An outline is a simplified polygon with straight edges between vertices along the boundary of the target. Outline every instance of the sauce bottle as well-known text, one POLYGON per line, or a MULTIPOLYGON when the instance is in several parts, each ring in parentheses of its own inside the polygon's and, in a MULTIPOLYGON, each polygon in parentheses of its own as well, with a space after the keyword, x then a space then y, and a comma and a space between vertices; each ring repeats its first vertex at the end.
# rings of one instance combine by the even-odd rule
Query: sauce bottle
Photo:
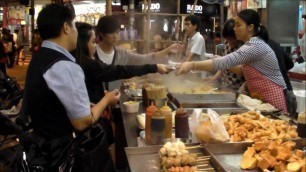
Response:
POLYGON ((172 109, 168 106, 167 105, 167 101, 164 106, 160 109, 163 113, 165 117, 165 138, 172 138, 172 109))
POLYGON ((175 118, 175 137, 178 138, 189 138, 189 130, 188 115, 186 111, 181 107, 176 111, 175 118))
POLYGON ((146 110, 145 131, 145 139, 147 144, 151 144, 151 122, 152 116, 155 110, 157 110, 157 108, 155 107, 153 102, 151 102, 151 104, 146 110))
POLYGON ((144 107, 148 107, 149 105, 147 95, 146 89, 146 85, 144 84, 142 88, 142 92, 143 104, 142 102, 143 106, 144 107))
POLYGON ((302 112, 298 115, 297 124, 298 122, 297 127, 298 136, 302 138, 306 138, 306 111, 302 112))
POLYGON ((162 144, 162 141, 165 137, 165 117, 161 110, 157 110, 153 113, 151 121, 151 144, 155 145, 159 145, 162 144))

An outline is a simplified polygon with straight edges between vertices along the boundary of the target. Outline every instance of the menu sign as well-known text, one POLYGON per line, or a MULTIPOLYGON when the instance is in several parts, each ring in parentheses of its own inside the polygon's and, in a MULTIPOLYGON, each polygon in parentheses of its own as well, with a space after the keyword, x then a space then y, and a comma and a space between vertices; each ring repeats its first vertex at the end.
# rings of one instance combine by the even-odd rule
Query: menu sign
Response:
MULTIPOLYGON (((151 12, 160 12, 161 7, 160 3, 151 3, 151 4, 150 8, 151 12)), ((142 10, 143 12, 148 10, 148 5, 144 6, 146 5, 142 4, 142 10)))
MULTIPOLYGON (((176 7, 177 3, 177 1, 173 1, 165 0, 162 1, 158 0, 151 0, 151 2, 150 11, 154 13, 171 13, 175 14, 177 9, 176 7)), ((148 5, 143 3, 143 0, 135 0, 135 11, 142 12, 143 12, 148 10, 148 5)))
MULTIPOLYGON (((197 14, 202 14, 203 12, 203 6, 201 5, 195 5, 194 13, 197 14)), ((191 13, 193 9, 193 7, 194 5, 187 4, 187 8, 186 11, 187 13, 191 13)))

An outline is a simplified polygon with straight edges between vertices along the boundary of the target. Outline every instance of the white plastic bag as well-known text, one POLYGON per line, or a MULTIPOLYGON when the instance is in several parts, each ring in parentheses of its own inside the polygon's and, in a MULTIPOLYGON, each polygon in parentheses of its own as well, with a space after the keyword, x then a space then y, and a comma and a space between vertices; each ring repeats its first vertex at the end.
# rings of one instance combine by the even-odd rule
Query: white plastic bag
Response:
POLYGON ((196 129, 199 125, 200 119, 199 121, 202 111, 202 109, 194 109, 191 117, 191 120, 189 120, 189 126, 192 138, 192 143, 197 143, 198 141, 195 135, 195 131, 196 129))
POLYGON ((195 135, 198 141, 201 142, 228 142, 230 139, 223 122, 218 113, 210 109, 208 109, 207 112, 208 112, 209 120, 201 122, 197 128, 195 130, 195 135))

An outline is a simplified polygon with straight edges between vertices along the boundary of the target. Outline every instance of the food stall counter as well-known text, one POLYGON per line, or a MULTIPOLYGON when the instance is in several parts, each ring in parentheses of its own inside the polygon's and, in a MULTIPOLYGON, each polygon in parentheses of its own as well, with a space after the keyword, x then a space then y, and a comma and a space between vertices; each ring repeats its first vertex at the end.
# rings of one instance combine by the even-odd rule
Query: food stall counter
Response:
POLYGON ((127 113, 125 108, 123 104, 124 102, 129 101, 128 97, 126 94, 122 94, 121 98, 120 99, 120 106, 122 114, 123 123, 125 131, 125 134, 127 142, 127 146, 130 147, 137 147, 137 138, 139 134, 140 130, 139 131, 138 124, 136 118, 137 115, 144 112, 144 107, 143 109, 142 103, 140 103, 139 110, 138 112, 134 113, 127 113))

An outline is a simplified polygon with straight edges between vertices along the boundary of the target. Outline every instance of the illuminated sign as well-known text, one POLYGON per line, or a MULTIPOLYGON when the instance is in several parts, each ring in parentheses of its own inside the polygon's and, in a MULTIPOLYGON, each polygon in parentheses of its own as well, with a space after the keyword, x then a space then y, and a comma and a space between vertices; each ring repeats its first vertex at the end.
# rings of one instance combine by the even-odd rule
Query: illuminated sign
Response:
MULTIPOLYGON (((202 14, 203 10, 203 6, 201 5, 196 5, 195 8, 194 13, 197 14, 195 13, 199 14, 202 14)), ((193 9, 193 5, 187 4, 187 13, 191 13, 193 9)))
MULTIPOLYGON (((161 8, 160 3, 151 3, 151 4, 150 8, 151 12, 160 12, 160 6, 161 8)), ((148 8, 148 6, 144 7, 146 6, 143 4, 142 5, 142 11, 149 9, 148 8)))
POLYGON ((83 4, 73 5, 75 10, 75 14, 77 15, 86 14, 90 14, 95 13, 104 14, 105 12, 105 3, 98 3, 94 4, 83 4))

